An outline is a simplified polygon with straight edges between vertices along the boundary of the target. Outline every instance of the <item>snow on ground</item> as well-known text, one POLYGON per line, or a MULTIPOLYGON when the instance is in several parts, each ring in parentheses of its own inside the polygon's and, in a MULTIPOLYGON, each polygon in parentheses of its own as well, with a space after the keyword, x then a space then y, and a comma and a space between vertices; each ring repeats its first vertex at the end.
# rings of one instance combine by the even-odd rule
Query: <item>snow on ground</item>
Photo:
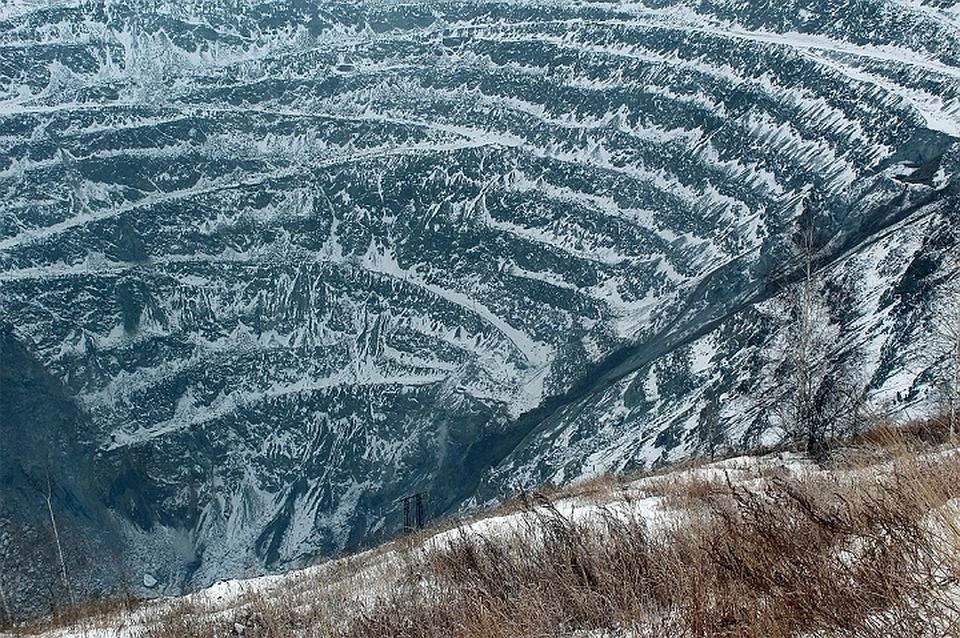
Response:
MULTIPOLYGON (((49 630, 39 635, 49 638, 143 638, 154 623, 170 612, 199 616, 212 621, 236 622, 248 617, 257 604, 274 602, 300 609, 335 610, 344 618, 355 617, 398 589, 423 553, 453 547, 459 538, 517 538, 523 543, 537 542, 540 521, 558 516, 577 523, 588 524, 608 517, 644 523, 654 535, 686 520, 682 496, 711 485, 762 491, 772 477, 796 478, 826 474, 840 481, 864 481, 864 472, 878 474, 893 469, 894 457, 862 465, 855 462, 845 464, 843 469, 824 469, 798 454, 781 452, 764 456, 741 456, 634 478, 594 476, 575 483, 553 498, 533 494, 524 506, 507 505, 482 518, 442 523, 439 529, 403 538, 368 551, 332 560, 286 574, 223 581, 201 591, 181 597, 159 598, 145 603, 134 611, 103 615, 76 626, 49 630)), ((953 530, 960 539, 960 499, 955 499, 929 513, 931 527, 953 530)), ((932 461, 960 454, 960 450, 951 447, 925 453, 923 458, 932 461)), ((601 631, 574 634, 586 638, 613 635, 601 631)), ((0 638, 12 638, 13 634, 0 634, 0 638)), ((239 636, 245 629, 237 623, 239 636)), ((960 586, 954 588, 960 601, 960 586)))
MULTIPOLYGON (((83 625, 51 630, 39 635, 49 638, 140 638, 163 614, 180 606, 212 618, 227 617, 252 601, 290 596, 316 587, 337 588, 336 595, 361 609, 390 593, 403 575, 407 559, 403 552, 443 549, 461 537, 504 537, 531 530, 530 509, 521 508, 448 526, 419 540, 402 539, 363 553, 332 560, 286 574, 223 581, 201 591, 181 597, 166 597, 148 601, 137 610, 88 621, 83 625)), ((679 512, 671 507, 663 495, 690 483, 725 482, 740 486, 748 486, 773 473, 797 475, 817 469, 798 455, 780 454, 763 457, 736 457, 708 464, 630 480, 619 480, 609 477, 596 477, 571 486, 566 495, 551 500, 549 506, 535 498, 532 513, 546 516, 557 515, 579 523, 598 521, 607 516, 642 522, 654 533, 680 520, 679 512)), ((12 638, 13 634, 0 634, 0 638, 12 638)))
MULTIPOLYGON (((824 469, 795 453, 777 453, 764 456, 741 456, 634 478, 596 476, 577 481, 553 499, 534 494, 523 507, 507 505, 489 515, 466 521, 441 523, 441 528, 419 535, 413 535, 356 555, 342 557, 286 574, 223 581, 201 591, 181 597, 168 597, 148 601, 134 611, 102 615, 72 627, 49 630, 39 634, 48 638, 143 638, 154 624, 170 612, 202 617, 211 621, 234 622, 237 635, 242 635, 245 629, 238 621, 251 616, 257 604, 274 602, 300 609, 335 610, 344 618, 354 617, 397 590, 423 553, 447 549, 463 538, 518 538, 523 542, 536 542, 539 531, 536 521, 558 516, 584 525, 610 516, 621 520, 643 522, 653 535, 685 522, 683 496, 709 484, 762 491, 772 477, 798 477, 828 474, 840 481, 863 480, 863 472, 883 473, 894 460, 862 465, 851 463, 844 469, 824 469)), ((960 536, 960 500, 956 499, 929 513, 932 526, 942 529, 945 524, 960 536)), ((960 450, 952 448, 925 453, 927 460, 960 455, 960 450)), ((572 634, 584 638, 616 635, 603 631, 572 634)), ((14 634, 0 633, 0 638, 13 638, 14 634)), ((960 586, 952 588, 960 601, 960 586)))

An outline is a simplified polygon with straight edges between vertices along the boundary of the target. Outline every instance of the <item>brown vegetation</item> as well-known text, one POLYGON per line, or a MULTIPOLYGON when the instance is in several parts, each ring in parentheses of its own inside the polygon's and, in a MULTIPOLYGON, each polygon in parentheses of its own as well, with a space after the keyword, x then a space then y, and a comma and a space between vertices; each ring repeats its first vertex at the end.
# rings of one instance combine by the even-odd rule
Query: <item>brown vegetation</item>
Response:
POLYGON ((515 523, 483 534, 477 527, 419 533, 370 552, 329 562, 217 603, 202 594, 166 603, 87 610, 88 616, 60 620, 76 627, 117 627, 121 622, 140 625, 146 638, 205 636, 326 636, 349 638, 363 636, 496 638, 503 636, 752 636, 770 638, 794 636, 909 637, 960 635, 960 509, 960 453, 954 446, 931 444, 943 440, 943 425, 933 420, 900 428, 878 428, 857 438, 827 470, 810 463, 778 462, 775 457, 729 461, 631 480, 604 478, 561 492, 518 499, 510 508, 515 523), (653 520, 638 509, 641 499, 657 497, 664 511, 653 520), (595 505, 591 516, 568 514, 570 500, 595 505))
POLYGON ((287 590, 239 601, 236 609, 212 614, 174 607, 156 619, 148 633, 151 637, 188 636, 447 636, 486 638, 522 636, 822 636, 892 637, 960 635, 960 614, 956 586, 960 532, 952 499, 960 497, 960 458, 954 450, 919 454, 889 440, 866 438, 863 445, 883 444, 889 455, 880 465, 804 471, 764 470, 745 483, 699 477, 657 484, 676 510, 653 528, 642 518, 602 509, 592 519, 570 518, 545 497, 529 499, 516 531, 483 534, 468 530, 446 535, 442 542, 408 543, 396 551, 352 559, 352 564, 323 571, 287 590))

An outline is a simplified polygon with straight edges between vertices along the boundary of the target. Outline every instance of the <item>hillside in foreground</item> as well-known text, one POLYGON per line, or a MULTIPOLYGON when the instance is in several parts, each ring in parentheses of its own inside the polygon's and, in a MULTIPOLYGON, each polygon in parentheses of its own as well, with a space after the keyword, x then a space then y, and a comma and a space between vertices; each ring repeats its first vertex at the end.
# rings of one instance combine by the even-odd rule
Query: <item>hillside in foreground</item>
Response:
POLYGON ((281 576, 225 581, 191 595, 132 604, 105 604, 80 611, 44 627, 19 629, 51 638, 90 637, 164 638, 176 636, 614 636, 956 636, 960 625, 960 452, 955 443, 921 443, 932 431, 919 426, 902 434, 883 428, 861 437, 824 467, 791 453, 743 456, 636 478, 598 477, 558 493, 528 495, 476 520, 434 528, 376 548, 281 576))

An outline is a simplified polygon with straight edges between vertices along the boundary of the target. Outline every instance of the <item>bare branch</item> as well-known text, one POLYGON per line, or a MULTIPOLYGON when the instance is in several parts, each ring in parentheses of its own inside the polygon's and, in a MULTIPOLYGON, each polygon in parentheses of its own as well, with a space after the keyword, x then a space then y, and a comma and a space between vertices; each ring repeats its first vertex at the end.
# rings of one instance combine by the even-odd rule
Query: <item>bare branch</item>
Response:
POLYGON ((47 490, 45 498, 53 530, 61 571, 63 583, 68 595, 70 604, 74 605, 74 597, 68 579, 63 551, 59 533, 52 505, 52 488, 48 468, 47 475, 47 490))

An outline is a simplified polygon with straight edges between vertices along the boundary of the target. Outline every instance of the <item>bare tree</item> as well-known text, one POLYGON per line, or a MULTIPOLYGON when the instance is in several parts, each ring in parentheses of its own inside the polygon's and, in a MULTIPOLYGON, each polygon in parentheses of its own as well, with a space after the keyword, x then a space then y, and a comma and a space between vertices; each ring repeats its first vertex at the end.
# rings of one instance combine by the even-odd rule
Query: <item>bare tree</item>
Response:
POLYGON ((960 281, 954 281, 947 289, 940 303, 935 306, 935 346, 940 366, 940 389, 943 415, 947 421, 950 439, 954 439, 960 426, 960 352, 960 281))
POLYGON ((824 282, 816 267, 818 253, 812 223, 799 230, 794 239, 795 250, 801 262, 801 278, 785 298, 775 317, 783 328, 773 354, 776 389, 769 398, 774 402, 770 411, 777 419, 793 447, 818 460, 827 459, 832 441, 849 436, 858 429, 859 410, 864 401, 864 385, 858 375, 857 348, 842 347, 840 327, 833 319, 823 292, 824 282))
POLYGON ((705 405, 701 410, 698 417, 697 433, 704 451, 708 455, 710 460, 714 460, 718 451, 725 442, 725 433, 722 427, 720 403, 718 394, 711 394, 705 405))
POLYGON ((816 285, 813 266, 814 248, 812 227, 808 227, 802 234, 800 247, 803 260, 804 275, 800 286, 794 297, 797 340, 794 360, 795 378, 795 386, 793 394, 794 433, 805 437, 804 445, 809 453, 819 452, 820 430, 814 409, 814 375, 823 365, 822 359, 824 343, 820 343, 822 334, 826 324, 823 309, 815 296, 816 285))
POLYGON ((0 620, 0 627, 13 622, 13 618, 10 607, 4 592, 2 585, 2 581, 0 581, 0 602, 2 605, 4 616, 0 620))
POLYGON ((69 583, 61 541, 52 505, 52 489, 49 471, 48 468, 47 475, 47 489, 45 498, 50 518, 60 565, 63 584, 67 592, 70 604, 74 605, 74 597, 69 583))
POLYGON ((954 320, 949 330, 948 335, 952 345, 951 350, 952 359, 951 364, 951 397, 949 417, 950 421, 950 436, 953 440, 958 425, 957 421, 958 403, 960 403, 960 304, 958 304, 954 314, 954 320))

